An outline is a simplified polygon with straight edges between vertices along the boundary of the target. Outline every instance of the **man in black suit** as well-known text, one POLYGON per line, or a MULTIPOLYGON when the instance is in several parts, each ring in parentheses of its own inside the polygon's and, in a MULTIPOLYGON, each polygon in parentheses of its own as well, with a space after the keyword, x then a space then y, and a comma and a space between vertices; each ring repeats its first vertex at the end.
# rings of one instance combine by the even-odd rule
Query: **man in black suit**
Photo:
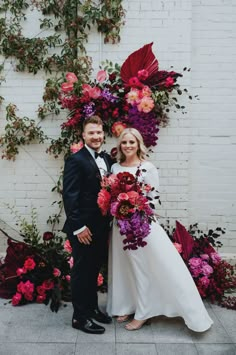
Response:
POLYGON ((113 320, 98 309, 97 288, 97 278, 102 264, 107 255, 108 244, 109 218, 102 215, 97 203, 98 192, 101 188, 100 182, 103 175, 110 171, 112 160, 108 154, 100 151, 102 145, 104 140, 104 134, 102 120, 97 116, 92 116, 84 121, 83 131, 82 135, 85 144, 83 148, 66 159, 64 170, 63 187, 63 199, 66 216, 67 218, 63 230, 67 235, 72 247, 72 252, 74 263, 71 273, 71 284, 72 302, 74 311, 72 321, 72 327, 83 331, 87 333, 98 334, 103 334, 106 329, 93 321, 95 320, 101 323, 109 323, 113 320))

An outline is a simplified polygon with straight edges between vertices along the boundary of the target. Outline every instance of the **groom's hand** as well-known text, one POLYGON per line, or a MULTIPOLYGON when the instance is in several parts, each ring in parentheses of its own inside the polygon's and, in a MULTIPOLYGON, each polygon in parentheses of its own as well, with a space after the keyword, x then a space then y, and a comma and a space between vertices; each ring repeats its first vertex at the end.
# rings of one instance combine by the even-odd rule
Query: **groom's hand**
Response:
POLYGON ((78 240, 80 243, 89 245, 92 241, 92 237, 91 239, 92 234, 89 228, 87 226, 86 229, 79 233, 77 235, 78 240))

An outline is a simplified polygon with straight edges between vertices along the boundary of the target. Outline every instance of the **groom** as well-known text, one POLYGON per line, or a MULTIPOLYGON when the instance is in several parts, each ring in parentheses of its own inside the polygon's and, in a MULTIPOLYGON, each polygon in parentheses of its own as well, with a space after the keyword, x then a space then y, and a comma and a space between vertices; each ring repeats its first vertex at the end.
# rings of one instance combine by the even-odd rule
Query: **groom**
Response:
POLYGON ((73 310, 72 327, 91 334, 104 334, 105 328, 93 321, 109 324, 113 320, 98 309, 97 284, 97 279, 100 268, 107 254, 109 225, 109 218, 102 216, 97 203, 98 193, 101 187, 100 185, 101 177, 109 171, 112 164, 112 161, 108 153, 100 152, 104 139, 103 123, 99 116, 92 116, 84 121, 82 136, 85 144, 83 148, 76 153, 71 155, 65 162, 63 184, 63 199, 66 216, 66 221, 62 231, 66 233, 72 247, 72 252, 74 263, 71 273, 71 287, 73 310))

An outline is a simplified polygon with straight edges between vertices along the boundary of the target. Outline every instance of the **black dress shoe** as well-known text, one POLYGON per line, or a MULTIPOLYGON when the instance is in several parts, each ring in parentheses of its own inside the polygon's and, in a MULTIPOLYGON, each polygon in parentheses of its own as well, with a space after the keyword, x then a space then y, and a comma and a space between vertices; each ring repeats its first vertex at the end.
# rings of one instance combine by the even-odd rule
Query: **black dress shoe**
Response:
POLYGON ((108 316, 109 315, 103 313, 97 308, 92 312, 91 317, 92 319, 96 320, 96 321, 101 323, 108 324, 112 322, 112 318, 108 316))
POLYGON ((80 330, 86 333, 93 334, 102 334, 105 332, 105 328, 95 323, 89 318, 87 319, 78 321, 73 319, 72 322, 72 327, 76 329, 80 330))

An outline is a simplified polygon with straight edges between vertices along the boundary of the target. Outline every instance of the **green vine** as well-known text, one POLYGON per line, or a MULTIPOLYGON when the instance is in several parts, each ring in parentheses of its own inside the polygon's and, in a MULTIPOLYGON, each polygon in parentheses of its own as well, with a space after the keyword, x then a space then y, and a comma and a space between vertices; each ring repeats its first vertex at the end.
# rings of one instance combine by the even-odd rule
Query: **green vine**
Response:
MULTIPOLYGON (((3 15, 0 20, 0 54, 6 58, 15 58, 16 62, 15 66, 16 70, 22 72, 27 71, 36 75, 40 69, 51 75, 46 81, 43 97, 44 104, 38 107, 38 116, 41 120, 52 114, 58 115, 60 111, 57 101, 60 84, 64 81, 66 72, 72 71, 80 78, 81 82, 87 81, 92 70, 91 58, 87 56, 85 45, 88 39, 89 31, 95 28, 104 35, 104 42, 117 43, 120 39, 120 29, 124 22, 124 11, 122 5, 122 0, 102 0, 98 3, 90 0, 45 0, 41 1, 33 0, 19 0, 15 1, 3 0, 0 5, 0 14, 3 15), (36 36, 28 38, 23 35, 23 22, 27 20, 27 12, 30 8, 35 9, 44 16, 40 21, 40 31, 36 36), (45 31, 51 35, 44 36, 45 31)), ((44 141, 46 137, 36 122, 26 117, 20 118, 15 116, 15 104, 10 104, 7 108, 7 124, 5 128, 5 134, 0 139, 0 144, 4 150, 2 157, 9 160, 14 160, 19 151, 19 146, 27 144, 36 139, 40 143, 44 141), (28 130, 26 137, 22 136, 28 130)), ((50 152, 54 150, 55 143, 52 139, 50 152)), ((0 97, 1 103, 4 97, 0 97)), ((1 67, 3 70, 4 63, 1 67)))

